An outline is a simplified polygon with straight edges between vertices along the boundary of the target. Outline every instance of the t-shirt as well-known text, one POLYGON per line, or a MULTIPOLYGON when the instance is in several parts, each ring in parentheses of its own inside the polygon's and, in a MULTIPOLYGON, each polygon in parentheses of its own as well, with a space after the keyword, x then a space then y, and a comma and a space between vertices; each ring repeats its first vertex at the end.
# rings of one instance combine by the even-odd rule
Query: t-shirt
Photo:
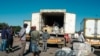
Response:
POLYGON ((37 31, 35 30, 31 32, 31 41, 34 42, 39 41, 40 35, 41 34, 37 31))

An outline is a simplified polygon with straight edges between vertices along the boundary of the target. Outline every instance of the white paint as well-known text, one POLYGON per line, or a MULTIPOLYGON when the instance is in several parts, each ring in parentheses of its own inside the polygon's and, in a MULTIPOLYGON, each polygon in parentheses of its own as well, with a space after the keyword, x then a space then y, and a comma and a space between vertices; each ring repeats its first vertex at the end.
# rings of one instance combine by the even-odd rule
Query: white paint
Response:
POLYGON ((76 15, 71 13, 66 13, 65 22, 65 27, 64 25, 65 33, 75 33, 75 25, 76 15))
POLYGON ((86 20, 85 25, 85 36, 88 37, 92 37, 93 38, 95 34, 95 27, 97 27, 97 37, 100 38, 100 20, 97 20, 97 26, 95 26, 96 21, 94 20, 96 19, 88 19, 90 20, 86 20))
POLYGON ((39 23, 40 19, 40 13, 33 13, 32 15, 32 19, 31 23, 32 21, 32 26, 36 26, 36 30, 40 30, 39 25, 40 27, 40 21, 39 23))
POLYGON ((94 37, 94 32, 95 24, 95 20, 86 20, 86 22, 85 26, 86 24, 85 28, 86 26, 85 31, 85 36, 94 37))

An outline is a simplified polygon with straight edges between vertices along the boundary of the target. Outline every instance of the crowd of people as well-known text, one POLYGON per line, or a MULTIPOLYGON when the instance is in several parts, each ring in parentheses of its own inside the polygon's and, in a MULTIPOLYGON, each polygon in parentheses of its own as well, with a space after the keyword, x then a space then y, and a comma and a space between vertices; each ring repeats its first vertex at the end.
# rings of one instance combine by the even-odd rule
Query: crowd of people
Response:
MULTIPOLYGON (((11 25, 10 27, 7 26, 3 26, 3 28, 1 32, 1 51, 6 51, 6 53, 13 52, 13 41, 14 35, 14 31, 11 25)), ((36 30, 36 26, 32 26, 30 32, 29 33, 30 37, 30 41, 29 50, 28 51, 33 53, 33 56, 39 55, 37 56, 39 56, 40 52, 41 52, 38 47, 38 44, 40 39, 40 35, 39 31, 36 30)), ((19 56, 24 56, 24 53, 26 45, 26 29, 28 25, 26 23, 25 25, 24 23, 23 28, 22 27, 18 35, 18 36, 20 39, 21 43, 21 47, 20 51, 19 56)), ((47 31, 46 29, 45 32, 44 30, 42 35, 43 45, 43 51, 46 52, 47 50, 47 40, 50 36, 47 31)))
MULTIPOLYGON (((2 51, 6 51, 8 53, 13 51, 12 45, 13 47, 13 41, 14 31, 12 27, 10 26, 11 27, 6 27, 4 25, 1 33, 1 37, 2 41, 1 48, 2 51)), ((40 52, 41 52, 38 47, 38 44, 40 39, 40 35, 39 31, 36 30, 36 26, 32 26, 30 32, 29 33, 30 37, 30 41, 29 50, 28 51, 33 53, 33 56, 37 56, 35 55, 40 56, 40 52)), ((20 51, 19 56, 24 56, 24 53, 26 45, 26 29, 28 25, 27 24, 23 24, 23 27, 20 31, 18 36, 20 39, 21 43, 21 47, 20 51)), ((45 32, 44 30, 42 34, 43 46, 43 51, 46 52, 47 50, 47 41, 50 37, 50 35, 47 31, 46 29, 45 32)), ((70 38, 67 33, 66 35, 65 33, 65 37, 64 35, 66 42, 70 42, 70 38)), ((82 35, 79 33, 80 37, 79 39, 78 37, 79 41, 85 41, 82 35)))
POLYGON ((1 40, 2 38, 1 47, 1 51, 6 51, 7 53, 12 52, 13 48, 12 50, 13 42, 14 30, 13 31, 12 26, 8 27, 9 26, 3 26, 3 28, 1 32, 1 40))

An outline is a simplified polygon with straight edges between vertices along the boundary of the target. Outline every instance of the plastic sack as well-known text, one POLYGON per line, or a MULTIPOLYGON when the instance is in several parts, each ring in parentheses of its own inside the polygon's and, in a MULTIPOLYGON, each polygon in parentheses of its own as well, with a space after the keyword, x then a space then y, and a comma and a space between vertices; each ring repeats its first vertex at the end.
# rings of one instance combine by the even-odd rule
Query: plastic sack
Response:
POLYGON ((70 48, 66 47, 63 48, 56 51, 55 56, 71 56, 69 55, 72 50, 70 48))

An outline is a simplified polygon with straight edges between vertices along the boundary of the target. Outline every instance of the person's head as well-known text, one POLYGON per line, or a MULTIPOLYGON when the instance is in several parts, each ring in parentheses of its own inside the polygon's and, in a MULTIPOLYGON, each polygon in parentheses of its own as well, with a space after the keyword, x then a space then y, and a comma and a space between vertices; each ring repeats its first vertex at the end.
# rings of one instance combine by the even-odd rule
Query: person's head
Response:
POLYGON ((44 31, 47 32, 47 30, 44 31))
POLYGON ((78 32, 79 36, 81 33, 82 32, 78 32))
POLYGON ((32 30, 36 30, 36 26, 32 26, 31 29, 32 30))
POLYGON ((25 24, 23 26, 24 28, 28 28, 26 27, 29 25, 25 24))

